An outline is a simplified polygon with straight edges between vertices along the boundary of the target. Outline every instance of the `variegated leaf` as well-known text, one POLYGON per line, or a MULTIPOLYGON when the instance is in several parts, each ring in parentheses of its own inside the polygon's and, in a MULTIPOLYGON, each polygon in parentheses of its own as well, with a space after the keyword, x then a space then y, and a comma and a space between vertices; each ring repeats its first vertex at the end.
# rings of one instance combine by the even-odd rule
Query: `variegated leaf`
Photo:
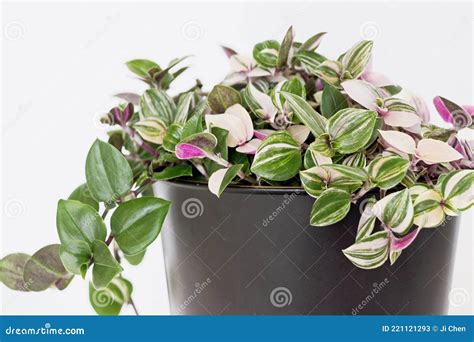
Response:
POLYGON ((174 118, 174 122, 180 124, 184 124, 187 120, 191 107, 193 102, 194 96, 193 92, 188 92, 183 94, 182 93, 179 98, 175 116, 174 118))
POLYGON ((328 164, 332 164, 332 162, 331 158, 324 156, 315 150, 314 147, 313 143, 309 145, 309 146, 305 153, 304 158, 304 168, 307 169, 311 168, 315 166, 323 165, 328 164))
POLYGON ((370 198, 366 203, 363 211, 360 218, 357 230, 356 238, 356 242, 372 234, 375 225, 376 217, 373 211, 373 207, 376 201, 375 198, 370 198))
POLYGON ((344 67, 344 70, 349 72, 352 79, 357 79, 364 71, 369 63, 371 57, 373 42, 368 40, 365 40, 360 42, 355 45, 348 51, 344 55, 342 59, 342 63, 344 67))
POLYGON ((227 168, 225 168, 215 171, 210 177, 208 183, 208 187, 211 193, 212 193, 219 197, 225 189, 233 180, 242 168, 243 164, 236 164, 238 165, 233 165, 227 168))
POLYGON ((314 226, 328 226, 340 221, 346 216, 350 209, 351 197, 349 193, 343 190, 337 189, 326 189, 316 200, 311 211, 310 224, 314 226))
POLYGON ((275 181, 285 181, 295 176, 300 169, 301 165, 300 145, 294 140, 288 132, 284 131, 279 131, 270 135, 262 142, 258 148, 250 170, 257 175, 264 178, 275 181))
POLYGON ((299 47, 299 51, 311 51, 316 50, 319 45, 323 37, 326 33, 327 32, 321 32, 314 35, 307 40, 299 47))
POLYGON ((176 111, 176 106, 173 100, 165 91, 153 88, 145 91, 145 93, 141 96, 140 100, 141 116, 143 118, 152 117, 156 117, 160 119, 167 125, 171 124, 174 120, 175 115, 176 111))
POLYGON ((363 269, 374 269, 384 264, 388 257, 389 247, 389 240, 388 233, 384 231, 381 231, 365 237, 342 251, 348 259, 356 266, 363 269))
POLYGON ((328 165, 316 166, 300 172, 300 178, 303 186, 308 194, 314 197, 318 197, 325 189, 332 188, 341 189, 350 193, 351 193, 358 189, 367 179, 367 174, 363 170, 356 168, 342 165, 332 164, 328 165))
POLYGON ((204 132, 202 133, 197 133, 189 136, 178 143, 175 148, 175 153, 177 158, 184 160, 195 158, 203 158, 209 156, 217 145, 217 138, 211 133, 204 132))
POLYGON ((351 108, 341 110, 331 117, 328 122, 328 132, 331 139, 332 146, 334 150, 342 154, 348 154, 356 152, 364 147, 369 142, 375 127, 377 116, 376 112, 367 110, 351 108))
POLYGON ((310 73, 320 78, 329 84, 335 87, 340 88, 341 82, 341 76, 343 72, 343 67, 340 62, 336 61, 325 60, 321 63, 315 68, 311 70, 308 70, 310 73))
POLYGON ((367 162, 365 154, 362 152, 358 152, 353 154, 346 157, 343 161, 343 165, 355 167, 363 169, 366 167, 366 162, 367 162))
POLYGON ((315 137, 325 133, 326 123, 327 120, 313 109, 306 100, 299 96, 288 92, 281 92, 281 93, 287 101, 290 107, 298 118, 309 128, 315 137))
POLYGON ((399 184, 405 176, 409 166, 409 161, 404 159, 397 156, 389 156, 383 157, 381 156, 376 158, 369 164, 368 168, 368 172, 370 176, 371 180, 375 185, 381 189, 389 189, 399 184))
POLYGON ((227 109, 233 105, 242 103, 241 97, 239 91, 238 91, 231 87, 223 85, 215 85, 211 91, 207 99, 209 106, 214 113, 224 113, 227 109))
POLYGON ((157 117, 148 117, 141 120, 134 124, 133 126, 143 139, 150 142, 157 144, 162 144, 164 138, 166 134, 166 125, 162 120, 157 117))
POLYGON ((406 189, 387 195, 376 203, 373 208, 374 214, 387 226, 396 233, 403 235, 410 229, 413 223, 414 215, 414 210, 408 189, 406 189))
POLYGON ((444 220, 445 214, 441 205, 442 198, 440 193, 437 190, 429 189, 417 196, 416 200, 414 202, 414 224, 420 227, 425 228, 430 228, 435 227, 441 224, 444 220))
POLYGON ((463 211, 468 209, 474 205, 474 170, 457 170, 449 173, 439 180, 437 186, 441 193, 446 205, 447 205, 455 210, 463 211))
POLYGON ((276 66, 278 54, 280 49, 280 45, 278 41, 272 40, 266 40, 266 41, 256 44, 253 50, 253 56, 256 61, 260 65, 265 68, 270 68, 276 66))
POLYGON ((293 29, 290 25, 290 27, 286 33, 279 50, 277 59, 276 63, 276 67, 279 68, 286 66, 289 56, 290 52, 293 42, 294 35, 293 33, 293 29))

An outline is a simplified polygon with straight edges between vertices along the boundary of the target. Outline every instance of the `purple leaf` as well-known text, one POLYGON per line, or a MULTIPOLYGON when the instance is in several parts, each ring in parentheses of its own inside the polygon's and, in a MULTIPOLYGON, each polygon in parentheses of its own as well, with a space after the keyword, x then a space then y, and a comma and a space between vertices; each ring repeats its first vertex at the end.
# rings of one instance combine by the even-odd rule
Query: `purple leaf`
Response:
POLYGON ((177 144, 175 148, 175 153, 177 157, 178 158, 183 160, 195 158, 202 158, 206 156, 206 153, 201 149, 193 145, 186 143, 180 143, 182 144, 177 144))
POLYGON ((400 238, 395 237, 392 233, 390 240, 390 247, 391 251, 397 251, 402 250, 406 248, 414 241, 418 234, 421 229, 422 228, 417 228, 408 234, 400 238))

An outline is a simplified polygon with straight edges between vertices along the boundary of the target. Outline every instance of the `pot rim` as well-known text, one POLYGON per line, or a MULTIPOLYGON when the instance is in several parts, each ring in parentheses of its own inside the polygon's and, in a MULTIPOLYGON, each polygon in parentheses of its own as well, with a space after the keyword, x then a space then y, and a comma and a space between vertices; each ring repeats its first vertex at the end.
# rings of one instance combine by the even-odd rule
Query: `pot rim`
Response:
MULTIPOLYGON (((237 193, 260 194, 288 194, 295 193, 299 195, 307 195, 303 187, 289 186, 263 186, 241 185, 229 185, 224 191, 224 193, 237 193)), ((171 185, 189 189, 198 189, 202 190, 209 191, 206 182, 202 182, 186 180, 180 179, 182 180, 174 180, 162 181, 160 182, 171 184, 171 185)))

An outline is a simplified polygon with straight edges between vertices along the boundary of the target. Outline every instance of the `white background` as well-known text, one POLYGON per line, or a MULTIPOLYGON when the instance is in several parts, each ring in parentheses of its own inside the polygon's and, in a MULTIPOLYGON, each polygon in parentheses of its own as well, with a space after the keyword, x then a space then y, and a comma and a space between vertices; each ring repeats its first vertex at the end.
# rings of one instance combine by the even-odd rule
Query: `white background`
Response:
MULTIPOLYGON (((472 32, 473 16, 471 4, 415 4, 384 1, 377 3, 240 3, 106 3, 102 4, 68 3, 4 4, 2 10, 2 216, 1 255, 19 251, 32 253, 44 245, 56 242, 55 215, 57 199, 67 197, 76 186, 84 181, 84 162, 87 150, 97 135, 104 136, 104 130, 97 122, 98 117, 116 103, 112 95, 124 91, 142 91, 146 86, 134 79, 123 64, 133 58, 148 58, 164 64, 174 57, 193 54, 192 69, 176 84, 180 90, 192 85, 196 77, 209 86, 220 81, 228 70, 227 62, 218 45, 224 43, 241 52, 250 53, 254 43, 267 39, 281 39, 289 25, 293 25, 299 41, 321 31, 329 32, 320 48, 325 55, 336 57, 361 38, 375 38, 374 68, 383 71, 395 81, 424 97, 432 108, 431 98, 439 94, 462 104, 474 103, 472 83, 472 32)), ((94 314, 89 305, 86 283, 76 278, 65 292, 50 290, 40 293, 16 293, 1 286, 1 313, 6 314, 94 314)), ((165 314, 169 312, 161 247, 158 241, 150 248, 145 260, 139 267, 126 269, 125 276, 133 281, 135 288, 135 301, 142 314, 165 314)), ((472 213, 463 215, 457 252, 450 314, 471 314, 473 291, 473 252, 472 213)), ((440 123, 432 109, 434 121, 440 123)))

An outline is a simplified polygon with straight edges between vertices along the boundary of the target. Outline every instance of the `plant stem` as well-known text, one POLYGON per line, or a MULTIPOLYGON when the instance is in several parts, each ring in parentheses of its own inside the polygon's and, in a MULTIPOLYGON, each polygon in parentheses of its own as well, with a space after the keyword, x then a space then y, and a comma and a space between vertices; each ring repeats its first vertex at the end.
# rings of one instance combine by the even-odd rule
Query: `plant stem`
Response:
POLYGON ((124 130, 130 137, 134 142, 153 156, 153 157, 158 158, 160 155, 156 150, 149 145, 138 136, 134 130, 127 126, 122 127, 124 130))
POLYGON ((136 315, 139 316, 139 313, 135 304, 131 296, 130 295, 129 303, 132 307, 136 315))
POLYGON ((107 246, 109 246, 112 242, 114 238, 112 234, 109 234, 109 235, 105 243, 106 243, 107 246))

